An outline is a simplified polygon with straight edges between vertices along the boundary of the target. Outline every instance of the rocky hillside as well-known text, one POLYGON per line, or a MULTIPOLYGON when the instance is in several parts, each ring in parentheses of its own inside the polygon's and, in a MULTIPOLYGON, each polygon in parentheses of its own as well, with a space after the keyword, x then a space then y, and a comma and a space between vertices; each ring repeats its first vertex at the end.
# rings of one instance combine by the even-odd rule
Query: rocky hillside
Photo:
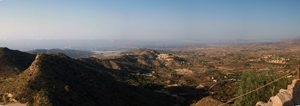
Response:
POLYGON ((64 50, 60 49, 38 49, 34 50, 28 51, 25 52, 37 54, 42 53, 48 53, 52 54, 55 53, 62 53, 68 56, 73 58, 84 57, 88 57, 94 54, 93 52, 86 51, 74 50, 68 49, 64 50))
MULTIPOLYGON (((200 100, 197 102, 190 105, 191 106, 217 106, 223 104, 223 102, 221 102, 209 96, 207 97, 205 97, 200 100)), ((225 106, 232 106, 228 104, 224 104, 226 105, 222 105, 225 106)))
POLYGON ((16 50, 11 50, 5 47, 3 48, 4 47, 0 48, 0 81, 5 79, 12 78, 19 74, 28 68, 33 61, 34 61, 35 55, 36 54, 31 54, 23 52, 16 50))
POLYGON ((169 101, 174 101, 170 97, 163 94, 153 92, 149 90, 128 85, 124 83, 116 81, 112 75, 100 70, 93 68, 88 67, 69 57, 65 55, 60 53, 52 54, 42 54, 37 55, 35 59, 29 67, 29 68, 15 77, 14 79, 0 83, 0 93, 7 93, 11 94, 13 99, 19 102, 23 103, 27 103, 30 105, 48 105, 53 104, 54 106, 59 105, 84 105, 93 106, 97 105, 104 106, 148 106, 159 105, 164 106, 174 104, 169 101))
POLYGON ((107 70, 108 70, 116 74, 123 74, 123 75, 127 74, 127 71, 132 70, 137 71, 135 70, 145 71, 149 70, 151 68, 161 66, 161 64, 156 58, 158 53, 154 50, 147 49, 147 50, 142 51, 138 49, 137 50, 129 51, 131 53, 136 55, 131 55, 127 54, 119 56, 113 59, 98 59, 93 57, 85 58, 77 58, 78 62, 85 65, 96 69, 107 70))

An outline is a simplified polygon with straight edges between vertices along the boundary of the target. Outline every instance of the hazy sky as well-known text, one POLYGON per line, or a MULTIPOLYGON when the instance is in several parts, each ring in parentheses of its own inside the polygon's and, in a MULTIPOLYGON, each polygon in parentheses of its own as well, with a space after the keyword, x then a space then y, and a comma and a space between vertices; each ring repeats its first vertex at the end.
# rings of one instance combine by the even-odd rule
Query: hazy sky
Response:
POLYGON ((0 39, 166 39, 170 38, 175 39, 210 39, 214 38, 219 39, 244 38, 266 38, 270 37, 279 38, 290 38, 300 36, 300 0, 248 0, 192 0, 0 0, 0 39))

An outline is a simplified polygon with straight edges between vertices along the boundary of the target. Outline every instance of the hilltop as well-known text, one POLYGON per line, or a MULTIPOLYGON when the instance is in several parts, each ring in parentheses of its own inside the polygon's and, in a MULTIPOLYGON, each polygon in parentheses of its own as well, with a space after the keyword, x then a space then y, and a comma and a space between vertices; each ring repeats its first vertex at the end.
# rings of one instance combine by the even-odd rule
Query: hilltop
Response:
POLYGON ((0 82, 2 79, 11 78, 12 78, 21 73, 28 68, 33 61, 34 61, 35 55, 36 54, 31 54, 23 52, 16 50, 11 50, 5 47, 1 47, 0 50, 0 82))
POLYGON ((135 105, 160 105, 164 106, 170 104, 162 100, 172 101, 170 97, 165 95, 141 88, 130 86, 124 83, 116 81, 112 75, 103 71, 88 67, 79 63, 75 60, 61 53, 51 54, 42 54, 37 55, 35 59, 29 67, 23 72, 18 75, 13 79, 0 84, 0 93, 9 93, 13 95, 12 98, 22 103, 27 103, 35 105, 42 104, 65 105, 126 105, 130 106, 135 105))
POLYGON ((58 53, 62 53, 68 56, 73 58, 84 57, 88 57, 94 54, 93 52, 85 51, 76 50, 66 49, 65 50, 59 49, 38 49, 34 50, 27 51, 25 52, 37 54, 42 53, 51 53, 49 54, 58 53))
POLYGON ((138 55, 144 51, 149 50, 146 48, 137 48, 139 49, 135 49, 124 52, 118 54, 124 54, 122 55, 126 54, 133 55, 138 55))

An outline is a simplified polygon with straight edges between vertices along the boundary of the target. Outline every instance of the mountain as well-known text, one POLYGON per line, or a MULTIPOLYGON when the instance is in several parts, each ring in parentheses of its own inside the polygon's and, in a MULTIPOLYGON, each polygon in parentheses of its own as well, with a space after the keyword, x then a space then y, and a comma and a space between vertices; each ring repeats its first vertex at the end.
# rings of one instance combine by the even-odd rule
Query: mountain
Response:
POLYGON ((25 52, 37 54, 42 53, 49 53, 53 54, 54 53, 62 53, 68 56, 73 58, 84 57, 88 57, 94 54, 93 52, 85 51, 76 50, 66 49, 65 50, 59 49, 38 49, 34 50, 28 51, 25 52))
POLYGON ((295 38, 291 39, 290 39, 280 44, 289 45, 296 45, 300 46, 300 37, 295 38))
POLYGON ((154 67, 162 66, 162 64, 157 60, 156 59, 158 53, 154 50, 147 49, 143 50, 137 49, 136 50, 130 51, 126 53, 119 53, 123 55, 121 55, 115 58, 111 59, 100 59, 92 57, 84 58, 77 58, 76 60, 80 63, 93 68, 103 70, 107 70, 117 75, 125 75, 129 74, 126 72, 131 71, 136 71, 138 70, 143 73, 144 72, 150 72, 150 69, 154 67), (132 55, 127 54, 127 53, 131 53, 132 55))
POLYGON ((0 50, 0 79, 12 78, 21 73, 28 68, 33 61, 34 61, 35 55, 36 54, 31 54, 23 52, 16 50, 11 50, 5 47, 1 47, 0 50))
POLYGON ((42 53, 37 55, 35 59, 30 66, 26 70, 15 77, 14 79, 0 83, 0 93, 8 93, 12 95, 10 100, 17 100, 22 103, 29 103, 29 105, 48 105, 52 104, 55 106, 59 105, 66 106, 64 105, 87 106, 142 106, 151 106, 156 105, 161 106, 165 106, 173 104, 173 103, 169 101, 175 101, 171 97, 164 94, 154 92, 149 90, 134 86, 128 85, 122 82, 116 81, 112 75, 104 71, 89 67, 78 62, 78 60, 73 59, 61 53, 49 54, 42 53))
POLYGON ((254 49, 261 48, 271 48, 277 50, 289 50, 293 49, 294 50, 298 50, 298 48, 300 45, 300 37, 296 37, 298 38, 295 38, 283 41, 284 40, 280 40, 271 42, 263 42, 255 43, 247 45, 241 45, 241 47, 248 48, 256 48, 254 49))
POLYGON ((146 58, 152 58, 152 59, 157 57, 157 54, 159 54, 157 51, 149 49, 147 49, 143 51, 138 55, 143 55, 145 57, 146 55, 146 58))
POLYGON ((139 49, 135 49, 128 51, 120 53, 118 54, 120 54, 127 55, 125 54, 132 55, 138 55, 144 51, 148 49, 144 48, 137 48, 139 49))

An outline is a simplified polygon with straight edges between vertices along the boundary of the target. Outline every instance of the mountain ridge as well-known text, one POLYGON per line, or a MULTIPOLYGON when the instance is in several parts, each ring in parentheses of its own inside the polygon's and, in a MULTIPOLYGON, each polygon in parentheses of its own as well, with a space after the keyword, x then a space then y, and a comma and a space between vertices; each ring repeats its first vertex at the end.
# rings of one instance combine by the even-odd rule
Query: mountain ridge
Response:
POLYGON ((19 74, 28 68, 33 61, 34 61, 35 55, 36 54, 32 54, 23 52, 16 50, 10 50, 9 48, 5 47, 1 47, 0 50, 0 77, 7 78, 12 78, 19 74))
POLYGON ((36 101, 32 103, 34 105, 43 104, 47 105, 51 103, 55 105, 149 105, 147 106, 156 105, 170 105, 169 103, 160 101, 158 100, 163 98, 168 99, 172 98, 163 94, 155 93, 148 90, 127 85, 121 82, 116 81, 110 74, 93 68, 88 67, 79 63, 75 60, 61 53, 51 54, 46 54, 42 53, 37 55, 35 59, 30 66, 30 67, 20 74, 13 79, 0 84, 0 93, 10 93, 14 95, 13 98, 20 101, 21 103, 25 103, 31 100, 36 101), (40 100, 35 96, 39 93, 37 92, 45 92, 46 96, 43 97, 44 103, 36 102, 40 100))
POLYGON ((42 53, 51 53, 49 54, 58 53, 62 53, 68 56, 73 58, 84 57, 88 57, 94 54, 93 52, 85 51, 78 50, 68 49, 63 49, 65 50, 61 49, 37 49, 28 51, 25 52, 37 54, 42 53))

